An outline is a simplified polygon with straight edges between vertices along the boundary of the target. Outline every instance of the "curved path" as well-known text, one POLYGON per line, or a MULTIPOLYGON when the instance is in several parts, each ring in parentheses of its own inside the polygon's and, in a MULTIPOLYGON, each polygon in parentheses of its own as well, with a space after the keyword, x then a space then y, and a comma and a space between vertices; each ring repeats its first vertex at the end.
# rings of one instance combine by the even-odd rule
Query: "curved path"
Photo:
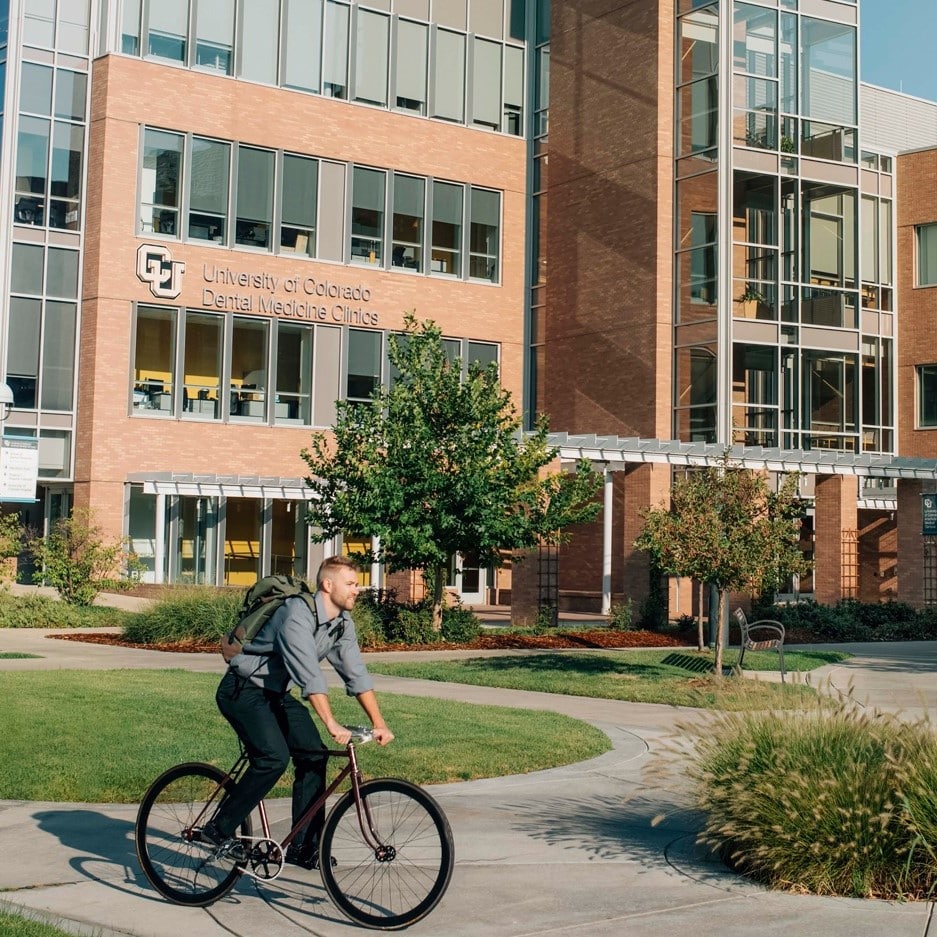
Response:
MULTIPOLYGON (((432 787, 453 824, 458 863, 450 890, 437 910, 407 933, 437 937, 669 937, 674 934, 775 937, 882 937, 937 937, 931 903, 897 904, 791 895, 765 891, 738 877, 693 844, 698 823, 675 765, 662 755, 674 745, 674 724, 682 719, 706 717, 693 710, 376 677, 379 690, 559 711, 593 723, 608 733, 614 750, 591 761, 533 774, 432 787)), ((141 877, 132 849, 133 806, 0 802, 0 890, 0 904, 30 910, 84 935, 151 937, 330 937, 358 931, 337 913, 319 886, 310 905, 298 906, 294 887, 298 875, 315 876, 289 867, 281 879, 262 887, 244 881, 230 896, 207 909, 179 908, 157 898, 141 877)), ((926 641, 920 645, 856 646, 856 659, 827 669, 824 677, 877 707, 921 714, 937 703, 937 649, 926 641)), ((41 631, 0 631, 0 652, 19 651, 43 655, 29 660, 0 659, 0 670, 88 667, 106 668, 183 666, 220 673, 220 662, 207 655, 172 655, 47 639, 41 631)))

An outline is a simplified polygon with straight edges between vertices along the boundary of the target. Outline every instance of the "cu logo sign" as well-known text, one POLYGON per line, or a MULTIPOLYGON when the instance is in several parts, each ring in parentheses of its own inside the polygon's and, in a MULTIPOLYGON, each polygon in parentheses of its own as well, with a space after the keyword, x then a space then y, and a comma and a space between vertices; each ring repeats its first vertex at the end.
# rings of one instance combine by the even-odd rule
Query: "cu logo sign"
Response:
POLYGON ((141 281, 148 284, 151 292, 155 297, 171 299, 176 298, 181 292, 181 283, 186 263, 172 260, 172 255, 169 249, 161 245, 144 244, 139 247, 137 254, 136 274, 141 281))

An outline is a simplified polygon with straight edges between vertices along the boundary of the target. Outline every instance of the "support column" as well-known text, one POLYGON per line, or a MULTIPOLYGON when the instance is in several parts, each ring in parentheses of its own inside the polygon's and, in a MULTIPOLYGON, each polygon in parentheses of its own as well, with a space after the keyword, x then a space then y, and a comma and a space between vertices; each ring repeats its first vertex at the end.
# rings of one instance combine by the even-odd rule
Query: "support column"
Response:
POLYGON ((636 610, 649 595, 649 555, 645 552, 636 550, 633 545, 645 525, 643 515, 647 509, 668 502, 671 483, 671 469, 669 465, 644 464, 629 468, 625 474, 622 544, 623 552, 623 573, 622 590, 625 597, 634 600, 636 610))
POLYGON ((166 507, 166 494, 157 494, 155 501, 155 548, 154 571, 154 582, 161 585, 166 579, 165 571, 167 567, 167 555, 165 531, 166 507))
MULTIPOLYGON (((857 570, 847 569, 843 547, 844 531, 856 531, 858 523, 858 479, 854 476, 828 475, 823 476, 817 475, 815 479, 815 549, 814 592, 817 603, 829 605, 837 603, 847 594, 847 575, 856 576, 857 570)), ((850 562, 857 562, 854 556, 850 562)))
POLYGON ((610 614, 612 595, 612 543, 613 521, 613 474, 607 465, 603 468, 604 490, 603 521, 603 558, 602 597, 601 614, 606 615, 610 614))
POLYGON ((924 491, 924 482, 913 479, 898 479, 897 484, 897 593, 901 601, 922 609, 925 604, 923 563, 924 559, 923 516, 922 495, 924 491))

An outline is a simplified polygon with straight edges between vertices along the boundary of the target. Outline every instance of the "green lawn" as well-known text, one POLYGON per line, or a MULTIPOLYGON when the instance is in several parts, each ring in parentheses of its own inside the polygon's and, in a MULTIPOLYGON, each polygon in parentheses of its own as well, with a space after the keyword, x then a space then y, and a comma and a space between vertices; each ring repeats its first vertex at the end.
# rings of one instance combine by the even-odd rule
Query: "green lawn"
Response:
MULTIPOLYGON (((44 672, 0 672, 0 697, 4 702, 4 732, 0 734, 0 799, 135 803, 158 773, 181 761, 209 761, 228 768, 237 754, 236 736, 218 712, 213 698, 219 677, 180 670, 58 671, 44 672)), ((591 726, 561 715, 500 707, 468 705, 382 693, 382 709, 397 738, 386 749, 372 744, 361 748, 361 763, 366 776, 394 775, 424 784, 528 772, 585 759, 610 749, 608 736, 591 726)), ((367 721, 357 702, 336 689, 331 702, 338 718, 352 725, 367 721)), ((277 797, 288 793, 288 779, 273 792, 277 797)))
MULTIPOLYGON (((534 654, 476 658, 454 661, 368 661, 370 672, 448 682, 640 702, 735 710, 800 707, 815 694, 812 688, 790 683, 786 686, 734 676, 717 682, 704 671, 712 668, 711 652, 656 650, 534 654)), ((830 651, 798 651, 784 654, 788 670, 804 672, 848 658, 848 654, 830 651)), ((778 669, 778 656, 775 652, 745 655, 746 669, 778 669)), ((724 664, 731 667, 737 659, 737 652, 727 651, 724 664)))
POLYGON ((28 912, 22 915, 14 912, 0 909, 0 934, 4 937, 67 937, 67 932, 28 916, 28 912))

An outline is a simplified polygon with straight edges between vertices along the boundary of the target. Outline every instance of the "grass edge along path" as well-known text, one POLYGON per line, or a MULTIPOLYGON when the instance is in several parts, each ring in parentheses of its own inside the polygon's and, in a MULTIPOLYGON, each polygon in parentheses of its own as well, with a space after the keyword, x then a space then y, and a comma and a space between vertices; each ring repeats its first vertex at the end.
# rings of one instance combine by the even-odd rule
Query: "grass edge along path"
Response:
POLYGON ((75 931, 67 931, 47 921, 37 912, 18 909, 13 905, 0 900, 0 933, 5 937, 70 937, 75 931))
MULTIPOLYGON (((136 803, 159 773, 182 761, 210 761, 226 769, 237 755, 237 741, 232 729, 218 712, 214 699, 219 676, 176 669, 91 671, 79 670, 0 672, 0 696, 4 701, 5 732, 0 733, 0 799, 76 802, 136 803)), ((506 707, 470 705, 437 699, 382 693, 380 705, 397 738, 391 746, 364 745, 358 755, 365 777, 399 776, 423 785, 524 773, 586 760, 611 749, 609 737, 592 726, 567 716, 506 707)), ((364 717, 356 701, 337 688, 330 696, 338 720, 359 725, 364 717)), ((288 796, 291 777, 287 776, 270 796, 288 796)))
MULTIPOLYGON (((717 682, 711 675, 664 663, 665 658, 674 656, 671 649, 652 650, 562 653, 537 653, 451 660, 397 661, 368 661, 369 670, 377 674, 437 681, 645 703, 732 710, 775 708, 799 708, 814 698, 815 689, 790 679, 791 672, 804 672, 847 659, 851 655, 837 651, 798 651, 785 654, 789 678, 788 684, 729 677, 717 682)), ((778 655, 772 652, 746 654, 746 667, 778 670, 778 655)), ((680 656, 703 660, 712 658, 709 652, 681 651, 680 656)), ((726 655, 726 665, 732 666, 737 658, 731 652, 726 655)))

